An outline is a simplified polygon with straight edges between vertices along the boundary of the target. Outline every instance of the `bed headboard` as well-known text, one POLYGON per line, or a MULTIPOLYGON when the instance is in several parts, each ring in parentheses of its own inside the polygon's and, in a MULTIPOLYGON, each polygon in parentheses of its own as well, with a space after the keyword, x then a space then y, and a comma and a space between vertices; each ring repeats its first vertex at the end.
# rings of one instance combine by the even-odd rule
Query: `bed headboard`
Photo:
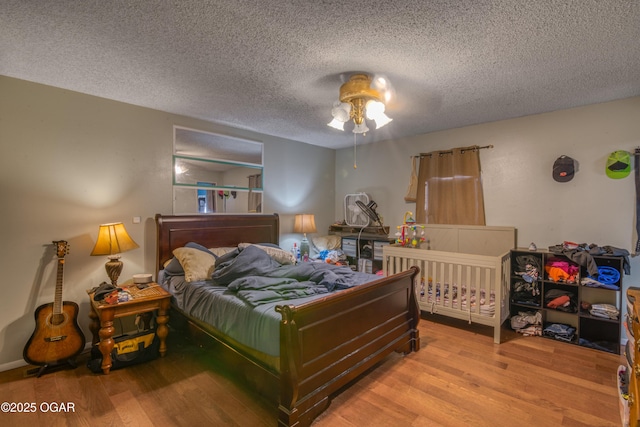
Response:
POLYGON ((241 243, 279 243, 279 214, 189 215, 168 215, 156 214, 157 244, 157 270, 162 269, 165 262, 173 257, 172 250, 183 246, 189 242, 196 242, 208 248, 217 247, 228 247, 235 246, 241 243))

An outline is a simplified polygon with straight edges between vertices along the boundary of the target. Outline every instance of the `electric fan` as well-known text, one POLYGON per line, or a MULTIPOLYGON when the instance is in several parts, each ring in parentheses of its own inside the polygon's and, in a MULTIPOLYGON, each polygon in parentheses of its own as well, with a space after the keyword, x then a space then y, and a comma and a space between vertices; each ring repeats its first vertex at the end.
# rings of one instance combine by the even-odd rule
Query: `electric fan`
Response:
POLYGON ((369 225, 369 218, 365 212, 358 206, 357 201, 365 204, 369 203, 369 196, 365 193, 355 193, 353 194, 346 194, 344 201, 344 209, 345 223, 350 226, 365 227, 369 225))
POLYGON ((370 201, 368 204, 364 204, 361 200, 356 200, 356 205, 360 208, 362 212, 364 212, 371 221, 375 223, 377 222, 381 228, 385 228, 384 227, 380 218, 376 211, 377 205, 374 201, 370 201))

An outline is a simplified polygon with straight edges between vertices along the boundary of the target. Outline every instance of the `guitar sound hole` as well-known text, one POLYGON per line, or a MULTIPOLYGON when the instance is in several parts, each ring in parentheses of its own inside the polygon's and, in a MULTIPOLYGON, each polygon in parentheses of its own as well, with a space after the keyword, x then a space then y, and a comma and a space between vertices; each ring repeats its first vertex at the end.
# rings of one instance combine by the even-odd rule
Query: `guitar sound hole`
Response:
POLYGON ((58 325, 62 324, 65 320, 65 318, 64 314, 60 313, 61 314, 53 314, 51 317, 51 324, 54 325, 58 325))

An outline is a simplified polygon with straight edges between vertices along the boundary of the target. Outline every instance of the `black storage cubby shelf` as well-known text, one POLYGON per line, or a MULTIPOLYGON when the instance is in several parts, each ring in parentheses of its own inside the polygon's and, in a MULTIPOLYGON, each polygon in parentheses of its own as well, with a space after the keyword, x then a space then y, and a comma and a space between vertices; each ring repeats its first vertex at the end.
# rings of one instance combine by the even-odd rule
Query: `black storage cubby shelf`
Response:
POLYGON ((385 245, 388 245, 394 241, 386 236, 375 235, 375 236, 368 235, 356 236, 347 235, 342 236, 341 243, 342 250, 347 257, 349 264, 357 267, 358 271, 370 273, 376 273, 383 269, 382 261, 383 259, 383 254, 382 250, 385 245))
POLYGON ((583 285, 581 279, 590 277, 586 266, 578 265, 566 257, 545 251, 531 251, 524 249, 511 250, 511 273, 510 313, 513 317, 521 312, 541 311, 544 328, 553 323, 567 325, 575 329, 571 343, 617 354, 620 354, 623 261, 622 257, 594 255, 593 259, 598 267, 605 267, 612 275, 608 279, 620 276, 616 282, 608 283, 608 287, 592 287, 583 285), (550 273, 544 267, 553 260, 576 265, 574 277, 550 273), (607 304, 615 307, 619 311, 616 320, 590 314, 589 307, 594 304, 607 304), (529 275, 524 265, 527 260, 536 265, 537 276, 533 270, 529 275), (560 306, 555 305, 562 302, 560 306))

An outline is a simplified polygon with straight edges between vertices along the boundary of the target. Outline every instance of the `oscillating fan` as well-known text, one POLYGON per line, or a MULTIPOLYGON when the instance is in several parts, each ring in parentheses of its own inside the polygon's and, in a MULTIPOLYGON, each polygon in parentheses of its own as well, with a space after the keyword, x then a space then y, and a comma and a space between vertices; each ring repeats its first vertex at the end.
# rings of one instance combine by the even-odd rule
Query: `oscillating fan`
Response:
POLYGON ((345 223, 350 226, 365 227, 369 225, 369 218, 365 212, 358 206, 357 201, 365 204, 369 204, 369 196, 365 193, 357 193, 353 194, 346 194, 344 201, 344 211, 345 223))
POLYGON ((380 218, 376 211, 378 205, 373 201, 371 201, 367 204, 366 204, 359 200, 356 200, 356 204, 368 217, 373 223, 378 223, 381 228, 385 228, 384 227, 380 218))

